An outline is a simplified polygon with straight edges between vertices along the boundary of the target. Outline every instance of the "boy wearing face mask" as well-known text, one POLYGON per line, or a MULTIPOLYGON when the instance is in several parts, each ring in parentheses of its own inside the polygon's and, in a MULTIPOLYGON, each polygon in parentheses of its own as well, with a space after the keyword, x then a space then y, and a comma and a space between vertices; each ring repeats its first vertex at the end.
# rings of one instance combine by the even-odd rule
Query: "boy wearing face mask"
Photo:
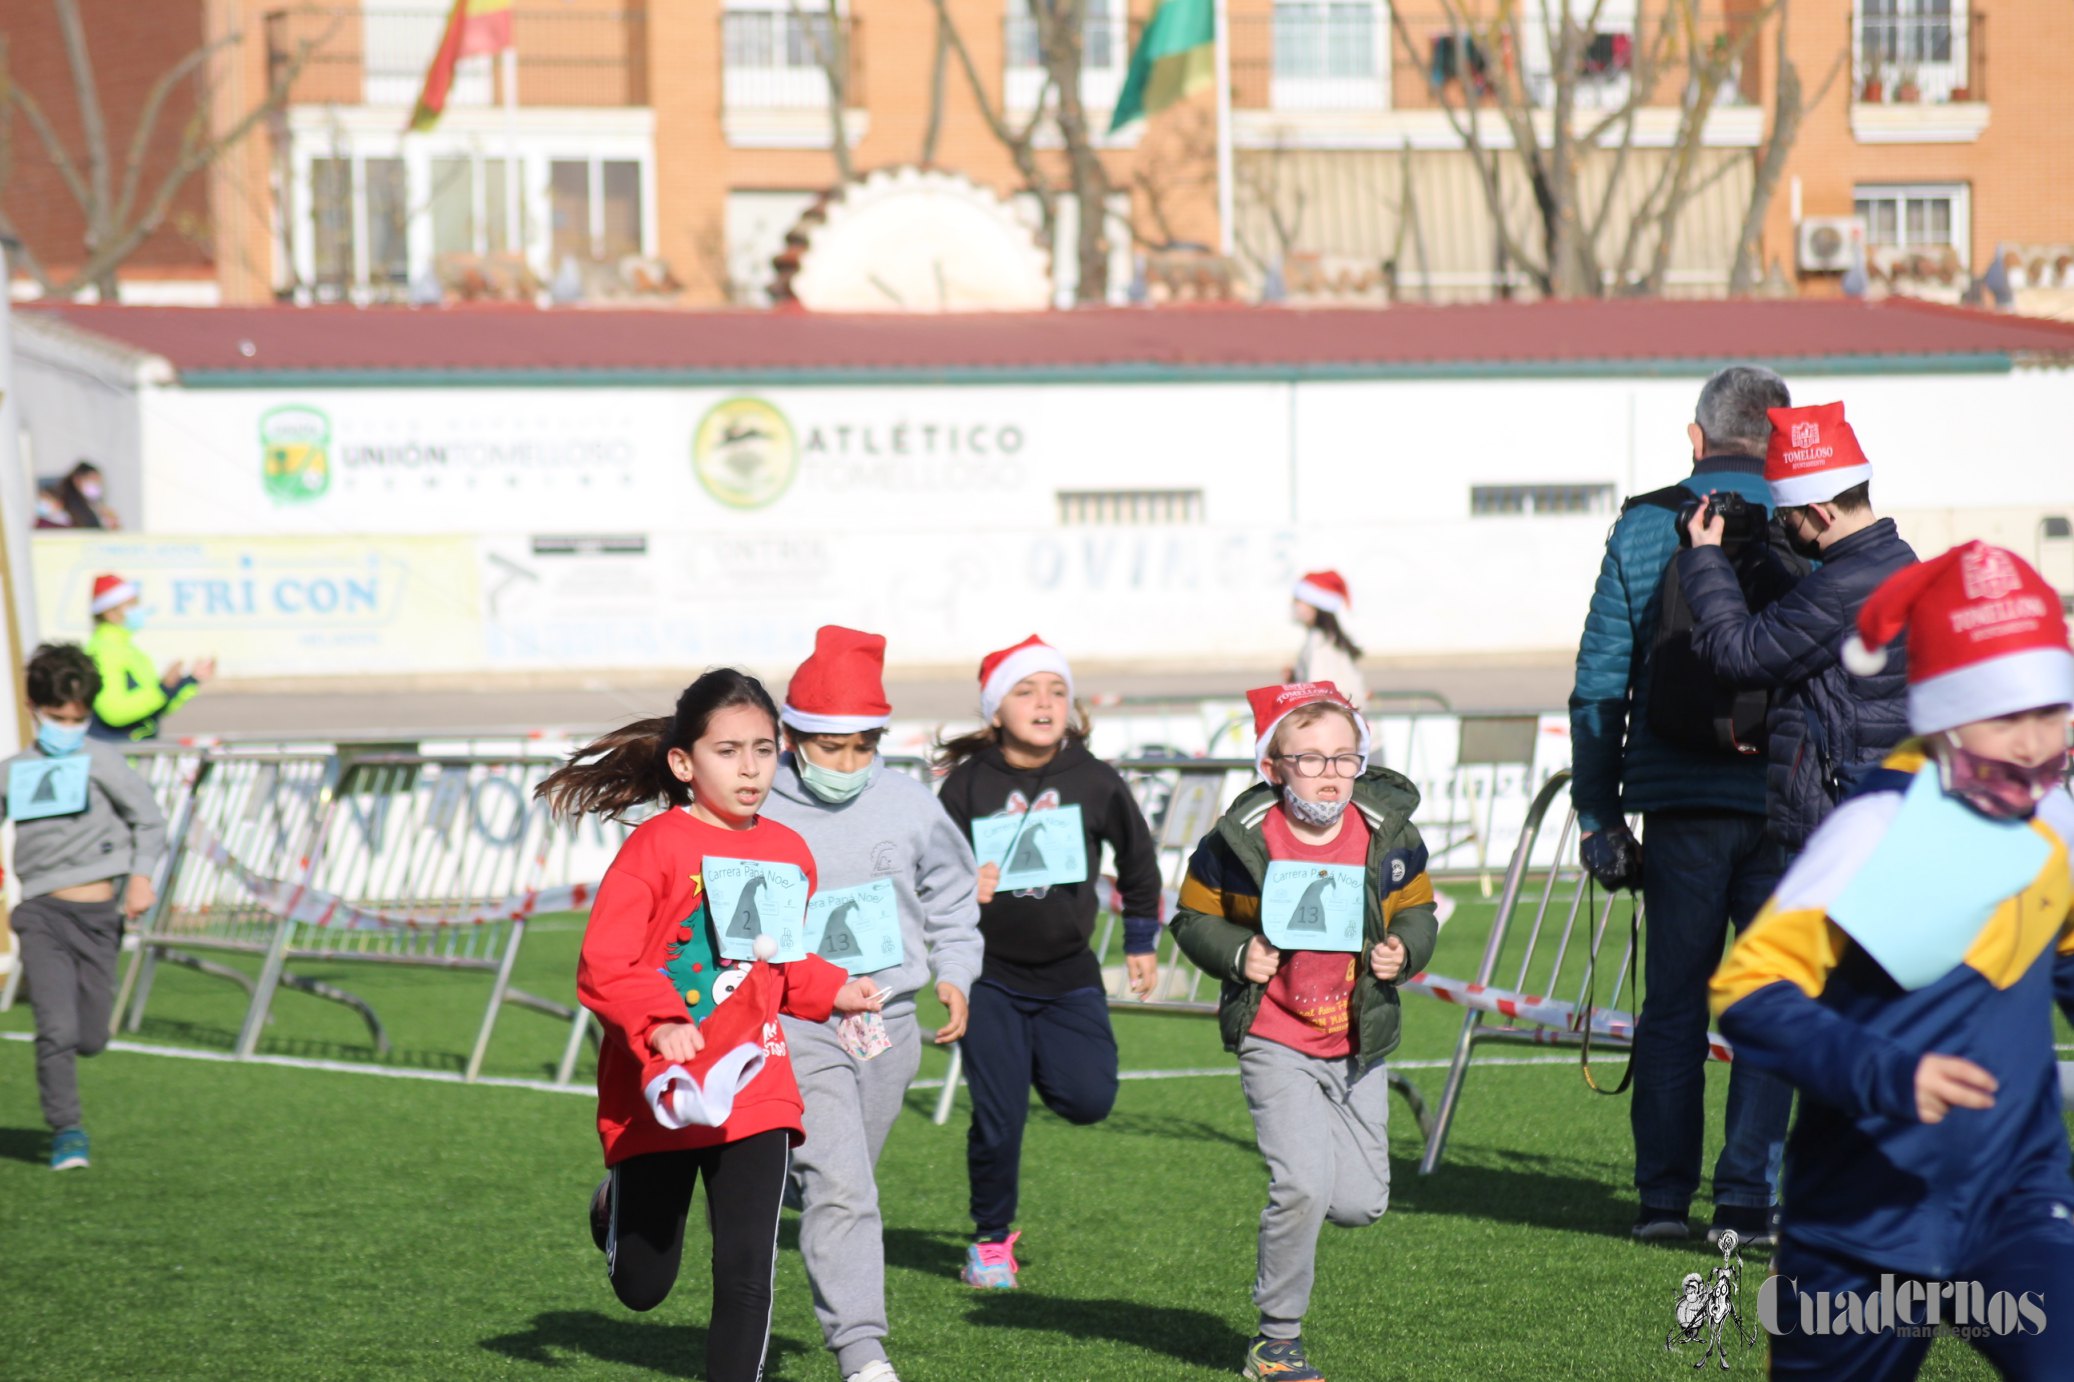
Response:
POLYGON ((2065 1377, 2066 1346, 2045 1333, 2044 1310, 2074 1298, 2074 1195, 2054 1057, 2052 1004, 2074 1018, 2074 801, 2063 787, 2074 663, 2058 594, 2015 554, 1976 541, 1893 575, 1867 600, 1844 658, 1854 671, 1881 662, 1879 650, 1908 629, 1908 722, 1920 737, 1902 745, 1824 825, 1712 980, 1711 1004, 1740 1061, 1780 1074, 1801 1088, 1801 1113, 1787 1146, 1777 1317, 1801 1321, 1800 1297, 1824 1291, 1881 1300, 1890 1277, 1899 1308, 1883 1332, 1781 1333, 1773 1338, 1772 1377, 1914 1377, 1931 1340, 1898 1331, 1940 1321, 1978 1327, 1970 1338, 2004 1377, 2065 1377), (1953 1282, 1973 1310, 2005 1293, 2013 1315, 1954 1319, 1953 1282), (2022 1313, 2020 1302, 2044 1303, 2036 1320, 2022 1313))
POLYGON ((884 637, 827 625, 817 632, 815 650, 792 677, 781 714, 787 747, 764 812, 804 837, 820 869, 821 956, 872 979, 885 994, 883 1050, 856 1043, 856 1026, 783 1019, 805 1105, 806 1141, 793 1153, 792 1172, 802 1211, 800 1242, 826 1344, 848 1382, 898 1382, 887 1356, 882 1226, 873 1169, 921 1060, 914 994, 936 973, 936 994, 950 1018, 930 1039, 939 1046, 959 1040, 967 1026, 968 996, 983 959, 973 854, 929 788, 905 773, 887 770, 876 753, 892 711, 883 690, 884 637))
POLYGON ((1247 693, 1256 717, 1257 759, 1264 781, 1241 794, 1191 859, 1172 929, 1181 948, 1200 969, 1224 981, 1218 1022, 1226 1048, 1238 1054, 1242 1086, 1270 1174, 1269 1201, 1261 1216, 1254 1301, 1261 1319, 1243 1365, 1245 1378, 1303 1382, 1324 1377, 1307 1359, 1300 1330, 1314 1282, 1316 1242, 1325 1221, 1352 1228, 1374 1223, 1388 1208, 1387 1056, 1399 1040, 1398 983, 1426 966, 1439 931, 1425 848, 1411 818, 1420 794, 1405 777, 1368 763, 1368 725, 1330 682, 1267 687, 1247 693))
POLYGON ((1679 555, 1679 578, 1694 616, 1693 646, 1719 678, 1738 687, 1775 691, 1768 716, 1767 825, 1771 836, 1791 852, 1801 848, 1838 802, 1907 735, 1905 668, 1900 657, 1863 675, 1842 665, 1840 650, 1864 602, 1884 579, 1917 559, 1890 519, 1879 519, 1870 505, 1871 468, 1839 403, 1771 409, 1765 476, 1774 509, 1796 551, 1820 564, 1782 596, 1753 616, 1722 544, 1724 524, 1705 502, 1687 525, 1692 547, 1679 555))
POLYGON ((148 786, 115 749, 88 739, 87 730, 100 679, 92 659, 74 645, 43 645, 27 665, 26 690, 38 726, 35 744, 0 765, 0 808, 15 825, 14 865, 24 900, 12 915, 36 1019, 37 1080, 44 1116, 54 1135, 50 1165, 54 1171, 86 1167, 90 1158, 77 1087, 76 1058, 100 1053, 109 1038, 122 925, 147 911, 156 900, 151 878, 166 847, 166 821, 148 786))

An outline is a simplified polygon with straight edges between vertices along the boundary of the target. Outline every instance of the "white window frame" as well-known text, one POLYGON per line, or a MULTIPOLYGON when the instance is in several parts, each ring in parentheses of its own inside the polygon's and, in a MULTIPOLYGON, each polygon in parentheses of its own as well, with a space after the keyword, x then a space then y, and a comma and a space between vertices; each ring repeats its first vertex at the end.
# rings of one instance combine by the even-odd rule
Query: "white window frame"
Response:
POLYGON ((1864 0, 1855 0, 1852 13, 1853 68, 1861 82, 1872 73, 1870 62, 1881 63, 1887 101, 1894 101, 1903 68, 1913 69, 1923 103, 1948 103, 1955 88, 1968 84, 1970 31, 1969 0, 1893 0, 1894 15, 1868 16, 1864 0), (1949 28, 1950 54, 1941 60, 1908 57, 1902 51, 1928 27, 1941 23, 1949 28), (1895 58, 1869 52, 1869 48, 1891 45, 1868 45, 1865 38, 1869 18, 1894 28, 1895 58))
MULTIPOLYGON (((1530 1, 1522 7, 1519 23, 1523 52, 1520 67, 1522 85, 1535 108, 1548 109, 1554 104, 1554 57, 1549 48, 1550 0, 1530 1)), ((1631 97, 1631 68, 1600 80, 1579 79, 1573 86, 1575 106, 1580 111, 1608 111, 1622 109, 1631 97)), ((1636 0, 1607 0, 1599 14, 1596 35, 1627 35, 1630 40, 1630 64, 1635 46, 1639 43, 1636 0)), ((1738 91, 1733 78, 1722 87, 1721 102, 1732 103, 1738 91)), ((1590 16, 1589 7, 1571 6, 1572 19, 1580 22, 1590 16)))
MULTIPOLYGON (((1009 111, 1026 113, 1034 109, 1046 81, 1042 61, 1023 62, 1024 50, 1035 52, 1035 23, 1027 8, 1028 0, 1005 0, 1003 37, 1004 103, 1009 111)), ((1080 81, 1082 102, 1091 115, 1112 112, 1122 88, 1130 60, 1128 0, 1107 0, 1108 13, 1099 17, 1090 12, 1084 23, 1090 32, 1099 27, 1108 31, 1109 64, 1099 67, 1083 64, 1080 81)))
POLYGON ((1551 519, 1576 518, 1601 518, 1618 510, 1618 489, 1612 482, 1563 482, 1490 483, 1471 485, 1468 513, 1472 519, 1536 518, 1551 519), (1584 499, 1583 506, 1561 505, 1544 509, 1536 503, 1538 496, 1558 492, 1584 499), (1520 507, 1479 507, 1479 498, 1517 497, 1520 507))
MULTIPOLYGON (((1270 15, 1270 108, 1278 112, 1387 110, 1391 105, 1392 27, 1386 0, 1274 0, 1270 15), (1371 50, 1368 75, 1340 76, 1284 72, 1282 45, 1286 25, 1296 27, 1298 10, 1353 11, 1367 10, 1371 50)), ((1334 26, 1328 17, 1324 41, 1329 45, 1334 35, 1334 26)))
MULTIPOLYGON (((1961 265, 1971 264, 1970 241, 1970 185, 1965 183, 1860 183, 1853 187, 1853 208, 1855 213, 1861 201, 1889 201, 1897 203, 1896 223, 1899 240, 1892 248, 1915 250, 1954 249, 1961 265), (1950 202, 1952 234, 1948 243, 1913 244, 1908 241, 1905 205, 1908 200, 1946 200, 1950 202)), ((1882 248, 1871 243, 1871 224, 1867 222, 1868 249, 1882 248)))
MULTIPOLYGON (((723 107, 728 110, 824 110, 831 98, 826 69, 808 53, 806 63, 796 65, 784 59, 790 47, 788 25, 827 17, 825 8, 812 0, 725 0, 721 14, 722 34, 723 107), (778 26, 774 38, 778 60, 768 65, 732 63, 729 53, 729 26, 735 15, 769 14, 778 26)), ((851 19, 846 2, 838 7, 837 23, 847 25, 851 19)))

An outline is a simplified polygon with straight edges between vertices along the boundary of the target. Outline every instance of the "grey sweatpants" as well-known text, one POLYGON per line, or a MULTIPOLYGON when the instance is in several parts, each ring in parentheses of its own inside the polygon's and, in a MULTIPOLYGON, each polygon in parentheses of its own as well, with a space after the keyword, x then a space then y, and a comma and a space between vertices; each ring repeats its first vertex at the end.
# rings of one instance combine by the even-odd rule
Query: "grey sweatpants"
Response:
POLYGON ((815 1024, 783 1018, 793 1070, 803 1097, 805 1140, 793 1153, 792 1168, 801 1192, 800 1245, 824 1339, 844 1377, 886 1357, 883 1342, 888 1332, 882 1226, 874 1167, 919 1067, 922 1040, 913 1011, 884 1018, 892 1048, 862 1062, 840 1049, 834 1022, 815 1024))
POLYGON ((81 1114, 76 1075, 76 1057, 97 1055, 109 1041, 122 923, 120 902, 82 903, 39 897, 24 902, 11 914, 36 1025, 36 1069, 43 1114, 53 1131, 80 1126, 81 1114))
POLYGON ((1388 1077, 1381 1061, 1355 1079, 1355 1058, 1322 1059, 1249 1035, 1238 1051, 1242 1086, 1270 1176, 1268 1204, 1261 1216, 1254 1301, 1260 1313, 1260 1333, 1270 1338, 1298 1338, 1314 1284, 1316 1243, 1324 1221, 1353 1228, 1375 1223, 1387 1210, 1390 1174, 1387 1150, 1388 1077))

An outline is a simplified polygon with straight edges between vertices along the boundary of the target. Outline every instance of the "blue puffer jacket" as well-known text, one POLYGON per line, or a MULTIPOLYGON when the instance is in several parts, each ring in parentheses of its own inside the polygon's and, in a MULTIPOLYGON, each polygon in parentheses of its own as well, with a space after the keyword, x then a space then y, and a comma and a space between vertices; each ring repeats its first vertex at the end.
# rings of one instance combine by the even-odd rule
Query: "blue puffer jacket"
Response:
POLYGON ((1731 563, 1717 546, 1680 553, 1680 579, 1695 617, 1694 647, 1720 677, 1741 687, 1775 689, 1768 718, 1767 818, 1771 835, 1790 849, 1799 849, 1862 774, 1908 737, 1906 661, 1898 639, 1890 653, 1887 670, 1871 678, 1854 677, 1840 663, 1840 649, 1855 630, 1857 613, 1879 583, 1917 557, 1887 518, 1828 547, 1819 567, 1759 614, 1750 615, 1731 563))
MULTIPOLYGON (((1647 705, 1650 668, 1646 656, 1658 623, 1658 588, 1665 568, 1679 550, 1676 514, 1655 505, 1638 505, 1624 513, 1613 526, 1584 627, 1570 707, 1573 769, 1572 796, 1583 831, 1597 831, 1619 820, 1623 813, 1673 809, 1719 809, 1761 815, 1765 808, 1765 764, 1688 750, 1655 738, 1638 709, 1647 705)), ((1705 457, 1681 484, 1696 494, 1733 490, 1754 506, 1768 508, 1770 501, 1761 458, 1741 454, 1705 457)))

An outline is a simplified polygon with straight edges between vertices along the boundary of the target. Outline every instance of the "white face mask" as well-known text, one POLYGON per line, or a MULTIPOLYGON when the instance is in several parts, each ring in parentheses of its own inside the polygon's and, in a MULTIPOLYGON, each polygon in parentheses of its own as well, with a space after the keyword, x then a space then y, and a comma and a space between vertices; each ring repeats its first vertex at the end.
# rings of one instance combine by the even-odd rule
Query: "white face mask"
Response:
POLYGON ((1298 796, 1293 787, 1285 785, 1282 790, 1284 802, 1294 818, 1305 825, 1318 828, 1328 827, 1338 821, 1349 803, 1345 798, 1329 801, 1311 801, 1298 796))
POLYGON ((803 784, 813 795, 828 804, 838 805, 853 799, 863 791, 871 779, 873 765, 868 764, 864 769, 847 773, 832 770, 813 763, 803 751, 796 755, 796 765, 803 784))

